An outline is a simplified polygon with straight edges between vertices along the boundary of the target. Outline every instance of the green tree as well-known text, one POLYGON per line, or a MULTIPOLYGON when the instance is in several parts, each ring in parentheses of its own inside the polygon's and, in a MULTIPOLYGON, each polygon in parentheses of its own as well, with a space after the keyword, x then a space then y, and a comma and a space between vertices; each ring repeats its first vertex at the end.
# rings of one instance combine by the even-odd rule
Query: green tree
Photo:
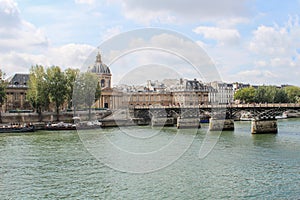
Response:
POLYGON ((4 102, 6 98, 6 91, 7 83, 4 79, 4 72, 2 72, 1 68, 0 70, 0 124, 2 121, 1 113, 2 111, 2 105, 4 102))
POLYGON ((276 93, 278 89, 274 86, 266 86, 266 92, 267 102, 270 103, 274 103, 276 93))
POLYGON ((50 101, 54 103, 56 109, 57 121, 59 121, 59 114, 60 108, 65 102, 67 94, 67 87, 65 75, 58 66, 53 66, 49 68, 48 68, 46 72, 46 76, 45 77, 48 90, 50 97, 50 101))
MULTIPOLYGON (((277 95, 279 89, 274 86, 261 86, 256 90, 255 97, 255 102, 260 103, 274 103, 278 100, 276 96, 276 93, 277 95)), ((279 95, 282 93, 278 94, 279 95)))
POLYGON ((2 107, 2 103, 3 105, 5 98, 6 100, 6 91, 7 83, 4 79, 5 74, 0 68, 0 104, 2 107))
POLYGON ((32 66, 30 70, 29 81, 28 85, 29 87, 26 97, 29 102, 34 109, 39 115, 39 120, 41 121, 42 120, 41 116, 42 110, 48 108, 48 107, 50 103, 48 89, 49 89, 46 82, 45 77, 45 72, 44 67, 40 65, 35 65, 37 66, 32 66))
POLYGON ((76 78, 75 82, 74 82, 72 98, 72 104, 74 113, 74 117, 76 114, 76 110, 85 103, 84 94, 84 75, 83 73, 79 73, 76 78))
POLYGON ((254 102, 255 93, 255 89, 252 87, 247 87, 249 88, 244 88, 237 91, 234 95, 234 99, 236 100, 240 100, 242 102, 246 103, 250 103, 254 102))
MULTIPOLYGON (((101 96, 101 91, 100 82, 98 81, 95 93, 95 101, 96 103, 97 99, 98 101, 101 96)), ((100 108, 100 105, 99 106, 100 108)))
POLYGON ((68 104, 68 105, 69 110, 72 106, 72 99, 74 87, 74 85, 76 78, 79 73, 79 70, 77 69, 73 69, 69 68, 65 70, 66 82, 67 89, 67 93, 66 97, 68 104))
POLYGON ((274 103, 288 103, 289 101, 288 96, 284 89, 280 88, 282 89, 277 89, 274 97, 274 103))
POLYGON ((269 102, 270 99, 267 93, 267 86, 260 86, 256 89, 255 96, 255 102, 258 103, 265 103, 269 102))
POLYGON ((83 88, 82 88, 84 100, 85 104, 88 106, 89 110, 89 120, 91 120, 91 108, 95 101, 95 97, 98 80, 98 79, 97 75, 89 72, 83 74, 83 85, 82 83, 83 88))
POLYGON ((294 86, 289 86, 284 88, 287 95, 290 103, 296 103, 298 98, 300 97, 300 87, 294 86))

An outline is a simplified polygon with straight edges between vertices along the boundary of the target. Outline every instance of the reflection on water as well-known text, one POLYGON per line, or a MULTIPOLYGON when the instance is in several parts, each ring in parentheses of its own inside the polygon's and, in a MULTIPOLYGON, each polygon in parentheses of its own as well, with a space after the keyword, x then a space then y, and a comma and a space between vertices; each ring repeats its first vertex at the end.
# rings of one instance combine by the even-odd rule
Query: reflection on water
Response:
MULTIPOLYGON (((133 127, 126 129, 133 135, 129 136, 120 132, 120 129, 106 129, 99 132, 87 131, 85 137, 94 137, 94 142, 105 142, 98 139, 105 137, 109 138, 111 142, 132 151, 143 150, 144 152, 151 151, 156 147, 166 144, 177 135, 181 136, 182 141, 192 139, 192 143, 184 154, 172 164, 153 173, 137 174, 123 173, 107 167, 102 159, 98 160, 84 146, 77 132, 41 132, 25 135, 0 135, 0 199, 136 199, 218 199, 223 198, 228 199, 297 199, 300 195, 300 135, 299 130, 300 119, 278 121, 279 134, 251 135, 249 122, 235 122, 235 132, 227 131, 222 133, 217 144, 209 155, 204 159, 198 159, 198 153, 209 126, 205 125, 196 134, 187 130, 178 132, 175 128, 166 128, 159 134, 152 136, 153 130, 149 127, 133 127), (139 142, 135 144, 130 143, 132 136, 139 142)), ((179 142, 172 149, 175 153, 181 148, 179 142)), ((105 144, 99 151, 107 151, 105 144)), ((125 163, 126 158, 122 158, 125 163)))
POLYGON ((277 144, 276 143, 277 134, 253 134, 252 136, 253 140, 253 144, 256 146, 268 148, 272 148, 272 147, 277 144))

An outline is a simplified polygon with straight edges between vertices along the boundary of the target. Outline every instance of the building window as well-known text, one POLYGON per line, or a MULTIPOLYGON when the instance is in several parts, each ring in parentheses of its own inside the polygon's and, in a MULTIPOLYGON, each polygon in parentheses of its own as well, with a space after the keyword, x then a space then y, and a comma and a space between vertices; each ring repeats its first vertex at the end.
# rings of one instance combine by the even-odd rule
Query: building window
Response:
POLYGON ((18 99, 18 93, 15 93, 14 96, 15 101, 19 100, 18 99))
POLYGON ((100 84, 103 89, 105 86, 105 80, 103 78, 101 81, 101 84, 100 84))

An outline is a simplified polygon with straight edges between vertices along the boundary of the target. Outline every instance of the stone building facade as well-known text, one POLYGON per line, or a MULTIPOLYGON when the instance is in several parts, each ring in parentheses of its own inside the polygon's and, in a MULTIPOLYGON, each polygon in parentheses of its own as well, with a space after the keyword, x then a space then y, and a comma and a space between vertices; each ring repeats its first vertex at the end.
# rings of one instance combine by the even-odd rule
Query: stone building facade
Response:
POLYGON ((93 66, 90 66, 88 70, 89 72, 94 73, 98 76, 101 89, 101 96, 99 100, 95 103, 95 107, 98 108, 111 108, 112 106, 113 101, 112 100, 112 93, 113 93, 111 85, 111 79, 112 75, 110 70, 108 66, 102 62, 101 53, 100 55, 99 51, 96 57, 96 60, 93 66))
POLYGON ((28 88, 29 74, 15 74, 14 76, 9 79, 8 80, 8 85, 6 89, 6 98, 4 103, 2 106, 2 111, 4 112, 8 111, 21 110, 31 110, 32 108, 28 101, 26 99, 26 95, 28 88))
POLYGON ((196 80, 178 80, 180 82, 176 88, 169 90, 167 86, 162 86, 159 82, 159 87, 153 84, 148 88, 150 82, 147 80, 147 87, 142 91, 134 91, 130 89, 116 90, 120 92, 114 92, 112 97, 113 101, 119 103, 118 105, 112 104, 112 109, 120 108, 124 108, 132 106, 196 106, 210 103, 209 102, 208 91, 207 92, 203 84, 196 80), (118 93, 118 95, 114 94, 118 93))
POLYGON ((210 85, 212 87, 217 91, 215 99, 215 102, 219 104, 230 104, 234 102, 234 93, 233 84, 231 84, 220 82, 211 82, 210 85))

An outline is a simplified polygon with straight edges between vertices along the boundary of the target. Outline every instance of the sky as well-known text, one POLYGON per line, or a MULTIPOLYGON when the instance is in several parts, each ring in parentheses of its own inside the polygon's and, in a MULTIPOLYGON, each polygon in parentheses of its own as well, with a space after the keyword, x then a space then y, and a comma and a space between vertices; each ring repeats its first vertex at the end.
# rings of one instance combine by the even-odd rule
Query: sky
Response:
MULTIPOLYGON (((190 0, 102 0, 9 0, 0 0, 0 68, 8 77, 16 73, 28 73, 32 65, 40 64, 47 67, 54 65, 64 68, 80 68, 99 45, 115 36, 134 30, 153 27, 174 31, 190 39, 202 48, 213 61, 222 81, 227 82, 240 82, 254 84, 276 85, 287 84, 300 86, 300 0, 290 0, 286 1, 278 0, 190 0)), ((109 65, 115 82, 122 79, 123 75, 129 73, 137 63, 126 61, 119 63, 120 67, 109 65)), ((174 74, 188 78, 193 78, 194 73, 184 73, 187 69, 182 62, 179 70, 173 70, 174 74)), ((156 43, 162 43, 168 40, 161 35, 153 36, 157 39, 156 43)), ((139 65, 151 67, 145 59, 140 59, 139 65)), ((182 49, 188 53, 193 53, 188 46, 183 44, 182 49)), ((135 57, 148 57, 149 53, 135 57)), ((109 63, 107 58, 103 56, 103 62, 109 63)), ((181 42, 177 37, 176 45, 181 42)), ((161 63, 167 68, 168 63, 161 63)), ((136 37, 136 43, 141 39, 136 37)))

